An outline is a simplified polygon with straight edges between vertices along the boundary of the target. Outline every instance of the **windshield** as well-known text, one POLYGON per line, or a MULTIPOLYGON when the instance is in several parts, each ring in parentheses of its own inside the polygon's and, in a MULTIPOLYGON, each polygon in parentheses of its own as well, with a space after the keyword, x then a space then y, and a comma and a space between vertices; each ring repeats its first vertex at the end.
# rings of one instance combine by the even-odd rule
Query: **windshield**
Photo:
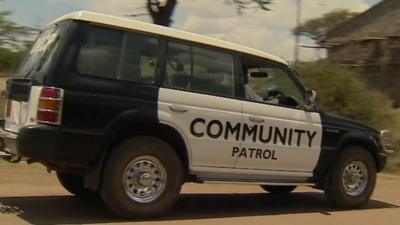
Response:
POLYGON ((25 57, 18 70, 16 76, 20 78, 30 78, 38 81, 41 80, 38 76, 44 76, 44 72, 48 69, 49 65, 52 60, 54 53, 57 49, 60 37, 60 32, 63 26, 61 24, 57 25, 57 24, 51 26, 45 30, 41 32, 41 33, 32 47, 25 57))

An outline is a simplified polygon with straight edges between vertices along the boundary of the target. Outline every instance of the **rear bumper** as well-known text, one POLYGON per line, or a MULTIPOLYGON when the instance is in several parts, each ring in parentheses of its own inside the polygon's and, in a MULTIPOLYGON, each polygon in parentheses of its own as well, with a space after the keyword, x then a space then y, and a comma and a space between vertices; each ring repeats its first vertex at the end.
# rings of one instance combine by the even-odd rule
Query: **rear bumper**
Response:
POLYGON ((54 161, 57 157, 57 145, 59 134, 59 128, 47 125, 42 125, 38 124, 38 125, 27 126, 20 129, 19 133, 17 137, 16 144, 17 150, 19 155, 29 158, 34 161, 54 161))
POLYGON ((2 128, 0 128, 0 157, 10 162, 15 163, 19 162, 21 158, 18 153, 16 145, 16 142, 17 134, 10 132, 6 131, 2 128))
POLYGON ((16 158, 25 157, 33 159, 49 160, 53 156, 51 153, 55 147, 57 138, 55 137, 56 132, 51 129, 47 129, 43 126, 40 133, 36 132, 38 131, 32 132, 32 131, 37 129, 31 129, 31 127, 23 128, 21 129, 19 134, 7 131, 0 127, 0 155, 8 160, 10 158, 16 158))
POLYGON ((63 129, 59 126, 40 124, 36 124, 23 127, 19 130, 19 133, 14 135, 14 151, 16 155, 26 158, 33 162, 40 162, 46 165, 57 167, 87 168, 96 162, 98 154, 102 148, 104 141, 104 136, 90 133, 85 133, 80 130, 67 130, 63 129))

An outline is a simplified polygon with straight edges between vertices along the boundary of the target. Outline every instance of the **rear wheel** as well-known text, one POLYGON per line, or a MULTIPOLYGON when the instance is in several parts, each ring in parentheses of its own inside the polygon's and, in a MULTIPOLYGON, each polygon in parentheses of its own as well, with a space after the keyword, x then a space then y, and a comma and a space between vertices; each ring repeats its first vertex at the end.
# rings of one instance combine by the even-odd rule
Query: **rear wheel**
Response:
POLYGON ((369 200, 374 190, 376 182, 376 167, 375 162, 371 155, 367 150, 357 146, 351 146, 346 148, 340 156, 332 172, 325 192, 329 200, 333 206, 341 208, 351 208, 360 207, 366 204, 369 200))
POLYGON ((64 188, 69 192, 73 194, 77 197, 83 199, 90 199, 97 198, 99 194, 95 192, 84 187, 84 181, 83 177, 74 174, 57 171, 56 173, 59 181, 64 188))
POLYGON ((156 138, 150 137, 136 137, 123 142, 119 145, 112 154, 110 159, 106 166, 101 194, 105 202, 113 212, 122 217, 145 216, 150 216, 159 215, 171 209, 177 200, 183 181, 183 173, 182 164, 176 152, 166 143, 156 138))
POLYGON ((297 186, 279 186, 265 185, 261 185, 261 188, 268 192, 272 194, 280 194, 278 195, 288 194, 294 190, 297 186))

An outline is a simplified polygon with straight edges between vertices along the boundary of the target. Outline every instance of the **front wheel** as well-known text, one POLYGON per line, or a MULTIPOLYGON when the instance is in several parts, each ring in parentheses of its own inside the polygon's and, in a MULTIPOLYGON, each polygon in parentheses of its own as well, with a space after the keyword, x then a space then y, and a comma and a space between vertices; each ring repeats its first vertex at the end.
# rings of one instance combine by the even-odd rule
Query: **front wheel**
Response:
POLYGON ((366 204, 369 200, 374 190, 376 182, 376 167, 375 162, 371 155, 367 150, 357 146, 351 146, 344 149, 332 171, 331 176, 325 191, 326 195, 333 206, 341 208, 351 208, 360 207, 366 204))
POLYGON ((118 146, 112 154, 110 159, 106 166, 101 193, 104 201, 115 214, 127 218, 135 216, 152 216, 159 215, 172 208, 178 197, 183 181, 183 173, 182 164, 176 152, 166 143, 156 138, 150 137, 136 137, 125 141, 118 146))

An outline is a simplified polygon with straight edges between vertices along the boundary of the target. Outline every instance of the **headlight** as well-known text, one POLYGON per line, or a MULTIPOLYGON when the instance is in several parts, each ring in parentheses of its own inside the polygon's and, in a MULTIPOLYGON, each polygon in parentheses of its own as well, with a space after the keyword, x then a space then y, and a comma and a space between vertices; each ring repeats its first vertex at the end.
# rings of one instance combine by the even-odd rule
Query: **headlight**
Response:
POLYGON ((390 131, 386 130, 382 130, 381 132, 380 130, 380 143, 382 147, 382 149, 385 153, 390 154, 394 153, 394 149, 393 140, 391 136, 390 131))

